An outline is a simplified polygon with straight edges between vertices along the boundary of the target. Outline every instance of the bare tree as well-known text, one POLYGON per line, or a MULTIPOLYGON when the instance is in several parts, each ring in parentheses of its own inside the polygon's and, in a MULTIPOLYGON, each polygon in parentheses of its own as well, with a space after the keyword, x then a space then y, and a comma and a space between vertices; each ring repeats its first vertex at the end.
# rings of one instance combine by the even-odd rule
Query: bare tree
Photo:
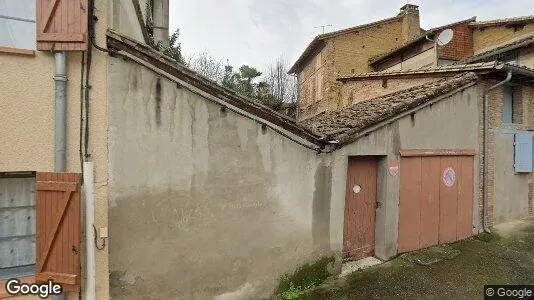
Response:
POLYGON ((296 78, 288 74, 289 66, 286 60, 282 56, 275 61, 275 62, 268 66, 266 74, 264 80, 268 87, 270 93, 273 97, 275 101, 285 103, 292 103, 296 102, 297 85, 296 78))
POLYGON ((186 57, 185 62, 187 66, 201 75, 207 78, 220 84, 222 83, 225 73, 225 65, 222 61, 212 57, 205 51, 198 54, 186 57))

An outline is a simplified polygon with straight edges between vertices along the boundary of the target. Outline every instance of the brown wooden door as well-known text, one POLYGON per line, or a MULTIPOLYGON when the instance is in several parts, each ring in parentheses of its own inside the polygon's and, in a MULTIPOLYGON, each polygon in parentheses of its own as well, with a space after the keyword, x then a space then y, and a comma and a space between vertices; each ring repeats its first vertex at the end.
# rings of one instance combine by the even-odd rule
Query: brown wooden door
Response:
POLYGON ((401 161, 401 170, 399 216, 398 252, 402 253, 423 248, 440 243, 452 242, 466 238, 472 234, 473 182, 473 156, 425 156, 403 157, 401 161))
POLYGON ((343 258, 346 260, 355 260, 374 255, 375 230, 375 225, 377 185, 377 162, 375 157, 349 157, 347 175, 346 194, 344 220, 344 233, 343 258))

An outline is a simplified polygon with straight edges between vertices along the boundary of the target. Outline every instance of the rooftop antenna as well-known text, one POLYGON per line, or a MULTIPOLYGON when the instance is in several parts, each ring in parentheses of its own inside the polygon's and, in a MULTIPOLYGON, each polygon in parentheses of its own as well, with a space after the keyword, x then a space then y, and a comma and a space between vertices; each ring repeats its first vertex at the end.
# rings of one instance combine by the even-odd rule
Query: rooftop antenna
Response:
POLYGON ((437 68, 438 64, 438 58, 439 60, 438 51, 438 46, 444 46, 451 42, 453 38, 454 34, 454 32, 452 29, 448 28, 440 32, 434 39, 430 39, 427 34, 426 39, 433 42, 434 42, 435 56, 435 65, 437 68))
POLYGON ((316 26, 315 28, 322 28, 322 34, 326 33, 325 32, 325 28, 327 27, 331 27, 332 26, 331 24, 327 24, 327 25, 316 26))

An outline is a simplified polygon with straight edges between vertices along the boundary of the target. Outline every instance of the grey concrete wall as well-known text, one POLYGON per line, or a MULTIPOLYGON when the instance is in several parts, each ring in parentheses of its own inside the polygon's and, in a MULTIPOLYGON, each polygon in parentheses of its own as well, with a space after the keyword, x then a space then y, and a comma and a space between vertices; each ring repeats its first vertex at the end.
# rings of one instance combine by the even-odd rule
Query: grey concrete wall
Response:
MULTIPOLYGON (((135 9, 131 1, 117 0, 110 0, 108 6, 109 4, 109 18, 110 22, 109 27, 113 30, 136 40, 144 42, 142 31, 137 16, 135 9)), ((146 16, 147 0, 139 0, 141 11, 143 15, 143 19, 146 20, 146 16)))
POLYGON ((531 177, 531 173, 515 173, 514 166, 514 131, 509 132, 496 130, 494 144, 494 225, 508 221, 524 218, 529 216, 529 201, 528 196, 529 188, 528 184, 531 177))
POLYGON ((109 72, 109 160, 110 296, 117 299, 139 297, 168 299, 173 298, 204 299, 219 295, 232 299, 270 296, 276 287, 279 277, 304 263, 329 254, 328 250, 330 215, 330 186, 331 170, 327 157, 322 157, 267 128, 263 131, 260 124, 229 111, 221 111, 220 106, 136 64, 110 57, 109 72))
MULTIPOLYGON (((400 174, 394 177, 388 173, 388 167, 390 163, 400 163, 399 149, 474 149, 478 152, 478 104, 476 87, 471 87, 416 112, 413 117, 409 115, 379 129, 349 145, 333 153, 332 172, 332 191, 330 237, 331 248, 341 252, 343 244, 343 227, 347 162, 349 156, 366 155, 377 155, 379 164, 378 173, 378 200, 381 204, 377 210, 375 232, 375 255, 380 258, 386 259, 396 255, 397 249, 398 223, 399 212, 398 208, 399 196, 400 174)), ((478 155, 475 155, 474 163, 473 225, 478 224, 478 211, 477 207, 478 191, 478 155)))

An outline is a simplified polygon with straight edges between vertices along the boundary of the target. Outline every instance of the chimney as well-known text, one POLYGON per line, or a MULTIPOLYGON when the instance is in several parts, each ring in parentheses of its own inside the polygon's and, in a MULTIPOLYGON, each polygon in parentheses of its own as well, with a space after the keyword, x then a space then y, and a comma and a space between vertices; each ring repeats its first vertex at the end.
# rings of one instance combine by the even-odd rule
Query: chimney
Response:
POLYGON ((402 37, 404 43, 420 35, 421 33, 420 29, 419 6, 412 4, 407 4, 400 8, 400 15, 402 15, 402 37))
POLYGON ((167 47, 169 43, 169 0, 153 0, 153 8, 154 40, 162 43, 167 47))

